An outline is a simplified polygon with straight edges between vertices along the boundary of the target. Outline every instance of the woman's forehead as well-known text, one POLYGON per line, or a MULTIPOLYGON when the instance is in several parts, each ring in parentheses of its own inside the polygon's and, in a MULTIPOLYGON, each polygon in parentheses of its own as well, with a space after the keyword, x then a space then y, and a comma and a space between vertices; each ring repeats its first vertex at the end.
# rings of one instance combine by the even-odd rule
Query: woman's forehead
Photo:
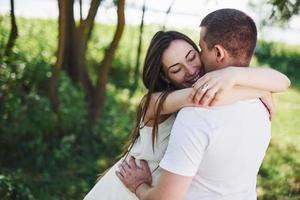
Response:
POLYGON ((181 52, 181 50, 192 49, 194 49, 191 44, 190 45, 187 41, 183 40, 175 40, 171 42, 169 47, 168 49, 172 51, 172 50, 174 51, 181 52))
POLYGON ((184 58, 189 51, 194 49, 189 43, 183 40, 175 40, 171 42, 169 47, 165 50, 163 54, 162 61, 164 65, 169 65, 173 63, 175 63, 184 58))

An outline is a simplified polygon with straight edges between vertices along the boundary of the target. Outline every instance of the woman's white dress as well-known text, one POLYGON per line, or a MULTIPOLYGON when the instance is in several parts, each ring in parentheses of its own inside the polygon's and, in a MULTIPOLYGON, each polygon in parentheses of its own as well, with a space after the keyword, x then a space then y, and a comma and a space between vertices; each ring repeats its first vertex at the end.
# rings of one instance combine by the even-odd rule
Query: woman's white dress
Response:
MULTIPOLYGON (((157 141, 154 146, 154 153, 152 146, 152 127, 143 126, 140 130, 140 135, 136 142, 129 153, 129 155, 135 157, 138 165, 139 165, 139 160, 143 159, 147 161, 150 168, 152 172, 152 185, 156 185, 161 171, 159 164, 166 150, 168 144, 170 132, 172 127, 175 120, 176 115, 174 114, 167 119, 159 125, 158 130, 158 134, 157 141)), ((115 174, 115 171, 118 170, 118 164, 123 161, 124 158, 122 158, 103 176, 89 192, 85 197, 84 200, 137 200, 137 197, 127 189, 115 174)))

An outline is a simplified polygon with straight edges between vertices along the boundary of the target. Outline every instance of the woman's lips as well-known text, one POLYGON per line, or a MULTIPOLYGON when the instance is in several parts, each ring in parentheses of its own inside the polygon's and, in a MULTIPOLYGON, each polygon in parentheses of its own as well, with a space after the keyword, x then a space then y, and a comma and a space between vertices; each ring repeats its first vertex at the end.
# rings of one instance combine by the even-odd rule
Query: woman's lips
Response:
POLYGON ((193 84, 201 77, 200 72, 198 74, 191 79, 187 81, 186 82, 191 85, 193 84))

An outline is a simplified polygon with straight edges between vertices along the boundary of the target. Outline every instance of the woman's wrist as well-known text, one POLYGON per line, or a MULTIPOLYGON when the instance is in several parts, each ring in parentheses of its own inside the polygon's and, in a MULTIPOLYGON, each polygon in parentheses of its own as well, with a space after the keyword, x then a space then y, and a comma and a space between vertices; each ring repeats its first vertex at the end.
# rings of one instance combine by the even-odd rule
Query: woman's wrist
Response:
POLYGON ((193 100, 191 96, 193 89, 191 88, 183 88, 185 89, 180 89, 176 91, 176 96, 174 95, 173 99, 172 97, 173 107, 175 107, 178 109, 175 111, 179 110, 184 107, 192 106, 194 105, 193 100))
POLYGON ((195 104, 193 100, 192 94, 193 90, 193 88, 188 88, 184 89, 185 93, 184 91, 184 98, 185 96, 184 101, 184 103, 183 101, 182 107, 194 106, 195 104))

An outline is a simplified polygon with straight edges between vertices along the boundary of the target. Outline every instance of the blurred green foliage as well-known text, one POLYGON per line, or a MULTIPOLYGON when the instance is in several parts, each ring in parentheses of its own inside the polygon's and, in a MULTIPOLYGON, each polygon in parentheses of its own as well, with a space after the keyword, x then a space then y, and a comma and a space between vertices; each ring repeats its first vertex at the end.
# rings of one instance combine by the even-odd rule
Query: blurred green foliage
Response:
POLYGON ((276 108, 275 115, 272 121, 272 140, 259 173, 258 184, 258 193, 261 198, 259 199, 268 200, 275 199, 282 200, 286 199, 291 200, 296 200, 300 199, 300 148, 299 144, 300 140, 300 131, 299 127, 300 121, 300 95, 299 88, 293 88, 284 93, 274 95, 276 108))
POLYGON ((263 41, 259 41, 256 50, 255 55, 257 59, 257 61, 261 64, 265 64, 282 72, 286 74, 290 78, 294 85, 300 86, 300 51, 300 46, 298 45, 289 45, 282 43, 278 43, 263 41))
MULTIPOLYGON (((75 85, 62 70, 60 74, 58 90, 61 106, 57 114, 53 112, 47 95, 48 80, 51 75, 51 68, 55 62, 55 54, 57 43, 57 21, 18 18, 19 35, 11 57, 2 59, 0 63, 0 199, 43 199, 47 200, 66 199, 81 199, 94 184, 97 175, 113 163, 117 155, 121 153, 127 140, 133 125, 136 106, 144 93, 144 89, 141 85, 134 95, 130 98, 130 89, 132 84, 137 45, 138 39, 138 26, 127 26, 116 54, 107 86, 107 98, 105 109, 97 126, 92 129, 89 125, 83 91, 80 85, 75 85)), ((258 184, 259 199, 267 200, 280 199, 300 199, 300 178, 299 135, 300 93, 297 84, 288 92, 275 97, 278 110, 273 122, 273 139, 266 158, 259 175, 258 184)), ((295 82, 299 81, 299 64, 300 52, 299 48, 276 43, 260 41, 256 53, 257 64, 273 66, 285 73, 295 82)), ((96 73, 103 55, 103 51, 110 42, 114 29, 112 25, 96 24, 88 48, 87 57, 89 72, 94 82, 96 81, 96 73)), ((9 16, 1 16, 0 25, 0 55, 3 51, 9 34, 9 16)), ((159 28, 153 25, 145 27, 145 31, 142 52, 143 59, 152 36, 159 28)), ((197 42, 198 32, 183 30, 197 42)))
POLYGON ((16 174, 12 175, 10 174, 6 174, 4 175, 0 175, 0 196, 2 200, 12 200, 10 199, 19 200, 33 200, 35 199, 32 194, 30 190, 22 180, 20 180, 16 174))

